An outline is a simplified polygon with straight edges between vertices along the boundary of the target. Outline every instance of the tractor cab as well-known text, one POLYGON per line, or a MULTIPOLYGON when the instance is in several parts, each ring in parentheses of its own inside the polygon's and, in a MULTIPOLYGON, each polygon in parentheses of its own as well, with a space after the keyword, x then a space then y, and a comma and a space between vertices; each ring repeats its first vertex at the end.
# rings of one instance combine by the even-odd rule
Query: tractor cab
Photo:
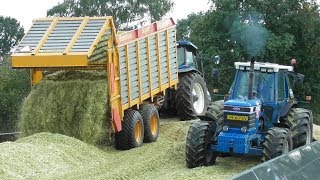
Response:
POLYGON ((177 44, 177 56, 179 69, 179 73, 187 72, 195 70, 201 72, 202 75, 203 73, 203 66, 202 61, 199 62, 197 58, 197 52, 198 48, 195 45, 188 41, 178 41, 177 44))
MULTIPOLYGON (((288 74, 293 72, 293 67, 269 63, 260 63, 258 62, 254 63, 254 69, 252 81, 252 85, 250 85, 250 62, 235 62, 236 72, 235 79, 233 85, 230 90, 228 99, 225 103, 225 106, 236 107, 242 107, 244 102, 250 101, 253 106, 247 106, 256 109, 257 118, 264 123, 259 125, 259 128, 265 130, 271 128, 273 123, 278 123, 278 121, 281 117, 285 116, 290 109, 293 105, 294 101, 294 97, 291 85, 288 74), (249 92, 251 86, 253 92, 249 92)), ((225 112, 237 112, 232 110, 225 112)))

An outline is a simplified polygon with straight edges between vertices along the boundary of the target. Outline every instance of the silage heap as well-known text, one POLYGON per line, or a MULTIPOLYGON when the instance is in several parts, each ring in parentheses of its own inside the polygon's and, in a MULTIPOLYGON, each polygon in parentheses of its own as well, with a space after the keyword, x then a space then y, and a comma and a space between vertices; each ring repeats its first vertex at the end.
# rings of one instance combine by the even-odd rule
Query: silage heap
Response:
POLYGON ((98 166, 102 163, 106 163, 106 159, 103 157, 105 153, 94 146, 85 143, 73 138, 59 134, 43 133, 40 133, 20 139, 15 142, 6 142, 0 144, 0 179, 56 179, 60 176, 64 176, 64 180, 68 175, 73 174, 70 172, 77 170, 78 175, 84 174, 88 171, 90 171, 90 167, 94 167, 98 166))
POLYGON ((259 163, 256 159, 246 157, 240 158, 218 158, 217 165, 208 167, 202 167, 191 169, 186 168, 185 155, 185 138, 191 122, 183 122, 170 120, 161 122, 160 127, 161 135, 156 143, 145 143, 143 146, 126 151, 120 151, 108 146, 103 146, 102 149, 67 136, 57 134, 45 133, 40 133, 30 136, 22 138, 15 142, 0 143, 0 179, 94 179, 135 179, 139 180, 144 179, 179 179, 183 180, 188 179, 225 179, 230 176, 242 171, 259 163))
POLYGON ((105 72, 93 71, 63 71, 52 74, 48 76, 38 84, 34 86, 31 92, 24 102, 22 108, 20 121, 18 127, 24 137, 41 132, 49 132, 62 134, 76 138, 88 143, 93 144, 104 142, 108 139, 110 132, 110 118, 108 104, 108 93, 107 78, 105 72))

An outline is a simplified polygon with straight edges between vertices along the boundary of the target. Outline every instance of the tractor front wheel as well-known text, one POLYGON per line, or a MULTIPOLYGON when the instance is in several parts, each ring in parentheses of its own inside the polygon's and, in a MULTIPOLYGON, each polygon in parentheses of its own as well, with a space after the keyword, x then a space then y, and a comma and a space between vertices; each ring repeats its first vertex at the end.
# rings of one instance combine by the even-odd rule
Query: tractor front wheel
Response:
POLYGON ((216 119, 218 128, 218 132, 220 132, 222 130, 223 124, 223 110, 224 104, 223 106, 224 100, 218 100, 220 101, 215 101, 211 103, 210 104, 208 107, 208 113, 209 113, 216 119))
POLYGON ((213 139, 215 128, 213 127, 214 123, 215 122, 201 121, 197 121, 192 124, 189 129, 186 141, 186 157, 187 167, 192 168, 198 167, 201 166, 209 166, 215 164, 216 159, 217 157, 217 153, 215 152, 210 151, 210 144, 212 143, 211 139, 213 139))
POLYGON ((273 127, 268 130, 265 138, 265 142, 263 143, 262 162, 264 162, 279 156, 288 152, 291 151, 293 146, 291 133, 289 129, 285 128, 275 127, 273 127))

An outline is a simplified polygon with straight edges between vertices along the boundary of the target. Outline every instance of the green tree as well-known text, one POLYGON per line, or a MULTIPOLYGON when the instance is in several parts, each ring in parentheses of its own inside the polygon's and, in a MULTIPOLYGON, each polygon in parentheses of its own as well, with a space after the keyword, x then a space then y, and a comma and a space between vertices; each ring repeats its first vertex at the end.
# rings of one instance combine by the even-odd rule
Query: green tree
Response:
POLYGON ((24 29, 17 20, 13 18, 0 16, 0 80, 0 132, 10 132, 15 131, 16 123, 18 119, 21 104, 23 100, 27 95, 30 87, 30 83, 27 71, 23 70, 14 70, 10 68, 10 61, 9 57, 11 49, 20 41, 24 34, 24 29))
POLYGON ((146 21, 155 21, 159 20, 166 14, 171 10, 174 4, 171 0, 160 0, 156 1, 142 0, 64 0, 63 2, 53 7, 47 11, 47 16, 73 17, 82 16, 113 16, 117 28, 123 29, 127 29, 138 26, 146 21))
POLYGON ((6 17, 0 16, 0 57, 2 57, 7 54, 9 54, 11 49, 16 45, 17 45, 18 41, 23 37, 24 33, 24 29, 16 19, 10 17, 6 17))
MULTIPOLYGON (((16 124, 18 120, 20 112, 21 105, 23 100, 28 94, 30 90, 30 84, 29 75, 26 70, 15 70, 11 69, 7 66, 0 66, 0 75, 1 79, 0 84, 0 132, 12 132, 16 130, 16 124)), ((9 56, 4 56, 5 62, 9 62, 9 56)))
MULTIPOLYGON (((234 61, 248 61, 251 55, 247 45, 251 43, 256 43, 257 38, 266 37, 260 42, 264 42, 256 55, 259 61, 279 63, 280 64, 289 64, 291 59, 294 58, 298 60, 296 71, 305 74, 305 86, 296 94, 302 98, 302 94, 312 95, 314 100, 312 104, 315 106, 320 106, 320 74, 318 70, 320 63, 320 22, 319 7, 315 0, 266 0, 262 1, 252 0, 241 1, 235 0, 212 0, 214 8, 205 13, 190 16, 186 19, 178 22, 178 30, 184 32, 178 32, 178 36, 186 37, 198 46, 199 50, 209 55, 219 54, 222 58, 222 68, 227 67, 233 67, 234 61), (260 33, 253 33, 247 29, 249 24, 255 24, 260 33), (244 40, 250 41, 247 43, 243 43, 244 40)), ((229 72, 222 72, 221 81, 231 86, 233 78, 229 72)), ((208 79, 209 87, 222 87, 215 80, 208 79)), ((205 70, 209 73, 214 64, 207 60, 205 70)), ((313 108, 314 110, 319 112, 319 108, 313 108)), ((225 94, 228 89, 223 89, 225 94)))

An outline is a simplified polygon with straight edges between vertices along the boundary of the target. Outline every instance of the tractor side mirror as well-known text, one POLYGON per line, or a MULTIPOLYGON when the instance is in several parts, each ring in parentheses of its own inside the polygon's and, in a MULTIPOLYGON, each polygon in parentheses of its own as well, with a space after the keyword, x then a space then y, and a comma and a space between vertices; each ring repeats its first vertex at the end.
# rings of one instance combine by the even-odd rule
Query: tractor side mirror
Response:
POLYGON ((213 68, 211 74, 211 78, 215 79, 219 79, 220 73, 220 69, 216 68, 213 68))
POLYGON ((295 84, 299 86, 302 86, 304 81, 304 76, 305 75, 301 74, 298 73, 295 77, 295 84))
POLYGON ((214 58, 214 60, 215 64, 219 64, 221 59, 219 55, 216 55, 214 58))

